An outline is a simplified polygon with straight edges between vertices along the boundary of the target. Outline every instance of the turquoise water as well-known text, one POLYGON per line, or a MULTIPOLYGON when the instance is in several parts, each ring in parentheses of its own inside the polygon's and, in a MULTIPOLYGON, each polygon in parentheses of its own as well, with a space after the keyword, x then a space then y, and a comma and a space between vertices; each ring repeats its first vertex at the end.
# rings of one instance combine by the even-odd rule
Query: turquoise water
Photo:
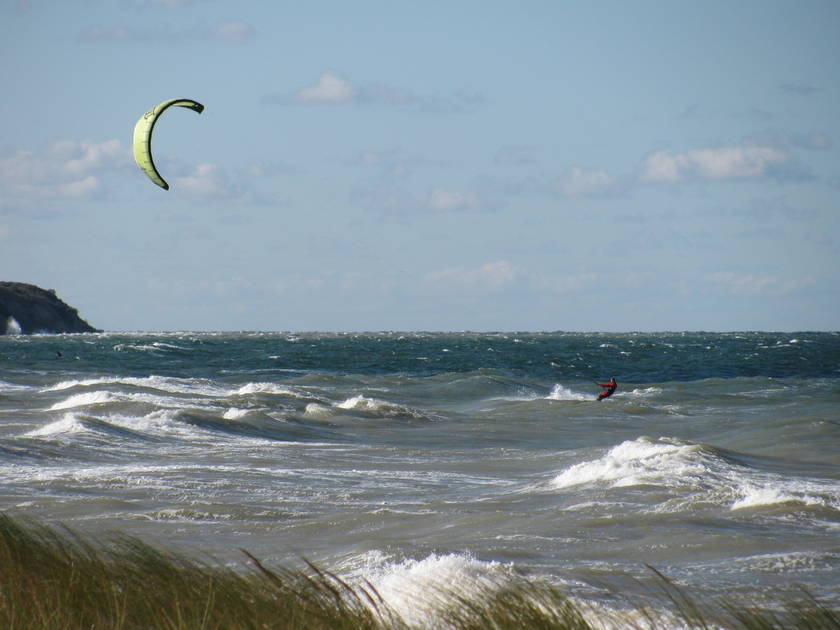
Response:
POLYGON ((643 593, 652 576, 647 564, 702 594, 771 594, 800 585, 840 605, 840 335, 832 333, 538 334, 403 333, 351 334, 218 333, 107 334, 0 338, 0 505, 12 514, 64 523, 84 533, 128 533, 169 548, 206 552, 223 562, 239 562, 242 547, 269 562, 293 564, 305 557, 351 580, 368 579, 395 602, 404 591, 519 572, 546 577, 594 605, 613 605, 610 588, 643 593), (620 384, 613 398, 596 403, 597 385, 614 375, 620 384))

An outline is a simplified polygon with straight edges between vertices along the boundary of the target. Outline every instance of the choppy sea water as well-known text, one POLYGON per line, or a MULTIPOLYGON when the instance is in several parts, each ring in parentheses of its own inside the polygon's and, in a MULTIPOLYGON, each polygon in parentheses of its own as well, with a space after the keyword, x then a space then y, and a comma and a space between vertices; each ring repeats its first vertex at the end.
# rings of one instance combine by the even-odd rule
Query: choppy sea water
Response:
POLYGON ((166 548, 210 555, 219 561, 244 564, 243 548, 268 563, 294 567, 303 557, 351 581, 367 579, 383 597, 421 625, 426 621, 409 595, 419 591, 521 574, 548 578, 582 601, 610 607, 617 592, 643 594, 654 579, 649 564, 697 596, 774 595, 801 587, 836 606, 840 599, 840 333, 533 334, 343 334, 223 333, 107 334, 0 337, 0 507, 12 515, 32 517, 94 535, 126 533, 166 548), (619 389, 610 399, 596 403, 597 384, 615 375, 619 389))

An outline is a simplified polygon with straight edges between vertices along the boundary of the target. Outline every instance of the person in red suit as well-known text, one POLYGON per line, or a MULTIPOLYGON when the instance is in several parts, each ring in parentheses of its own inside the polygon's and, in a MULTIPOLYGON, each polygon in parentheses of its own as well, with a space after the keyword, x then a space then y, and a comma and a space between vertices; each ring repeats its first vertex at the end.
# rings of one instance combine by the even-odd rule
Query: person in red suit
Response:
POLYGON ((614 393, 617 388, 617 383, 615 377, 611 377, 608 383, 595 383, 605 390, 598 396, 598 400, 600 401, 610 396, 614 393))

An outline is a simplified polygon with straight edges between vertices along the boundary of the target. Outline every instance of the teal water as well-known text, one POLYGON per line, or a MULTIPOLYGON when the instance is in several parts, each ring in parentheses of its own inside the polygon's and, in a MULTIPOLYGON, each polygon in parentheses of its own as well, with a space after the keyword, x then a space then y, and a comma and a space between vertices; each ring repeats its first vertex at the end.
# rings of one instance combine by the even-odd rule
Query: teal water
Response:
POLYGON ((379 334, 189 333, 0 337, 0 506, 9 513, 63 523, 84 533, 128 533, 167 547, 206 552, 224 562, 239 562, 242 547, 270 562, 296 564, 303 556, 350 579, 368 579, 385 594, 518 572, 547 577, 588 602, 613 606, 609 588, 644 591, 652 576, 646 564, 703 594, 773 594, 802 584, 818 596, 840 603, 840 333, 570 334, 383 333, 379 334), (616 376, 620 387, 612 398, 598 403, 595 383, 616 376))

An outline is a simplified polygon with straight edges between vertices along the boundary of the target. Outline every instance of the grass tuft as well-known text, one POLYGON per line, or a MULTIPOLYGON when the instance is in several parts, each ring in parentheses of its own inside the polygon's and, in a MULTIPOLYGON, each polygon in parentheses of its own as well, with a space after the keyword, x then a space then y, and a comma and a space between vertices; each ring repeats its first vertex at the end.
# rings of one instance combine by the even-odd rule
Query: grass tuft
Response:
POLYGON ((625 613, 578 607, 550 583, 515 576, 481 586, 412 594, 419 610, 429 610, 420 626, 401 616, 370 583, 352 584, 308 562, 304 569, 269 568, 246 550, 241 568, 222 567, 156 548, 129 536, 117 538, 107 544, 94 544, 65 528, 51 528, 34 521, 17 520, 0 513, 0 627, 9 630, 237 630, 241 629, 372 630, 407 630, 419 627, 446 630, 600 630, 604 628, 668 628, 676 618, 682 628, 714 630, 840 630, 840 614, 804 592, 799 600, 770 608, 723 602, 715 605, 699 604, 657 571, 667 605, 659 614, 645 605, 625 613))

